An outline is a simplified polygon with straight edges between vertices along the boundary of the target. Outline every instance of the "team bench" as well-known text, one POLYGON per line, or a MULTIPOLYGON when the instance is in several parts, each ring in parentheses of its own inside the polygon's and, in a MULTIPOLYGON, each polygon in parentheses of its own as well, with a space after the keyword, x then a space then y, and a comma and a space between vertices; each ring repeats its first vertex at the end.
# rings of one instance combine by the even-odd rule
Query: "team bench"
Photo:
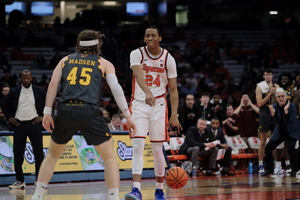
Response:
MULTIPOLYGON (((236 173, 246 173, 247 171, 247 164, 249 160, 256 161, 258 158, 258 153, 252 147, 248 148, 247 144, 240 140, 241 139, 231 138, 227 138, 227 141, 232 148, 234 149, 231 156, 232 160, 233 161, 237 161, 236 165, 235 166, 236 173)), ((177 137, 175 138, 171 138, 169 149, 168 149, 171 154, 167 156, 167 158, 170 163, 174 163, 179 166, 180 166, 182 162, 191 160, 185 155, 180 155, 179 156, 178 151, 184 140, 183 138, 177 137)), ((218 160, 222 160, 224 157, 224 155, 218 155, 217 161, 218 160)), ((200 161, 205 159, 201 157, 200 157, 197 159, 200 161)), ((168 148, 165 145, 165 149, 168 148)))

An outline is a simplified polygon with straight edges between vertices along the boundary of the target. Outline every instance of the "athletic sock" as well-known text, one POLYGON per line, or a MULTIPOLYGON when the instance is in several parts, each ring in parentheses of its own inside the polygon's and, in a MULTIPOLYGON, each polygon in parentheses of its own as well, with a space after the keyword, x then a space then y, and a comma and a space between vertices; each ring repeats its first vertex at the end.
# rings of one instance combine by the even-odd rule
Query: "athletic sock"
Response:
POLYGON ((119 189, 117 188, 112 188, 108 190, 108 200, 119 200, 119 189))
POLYGON ((39 182, 39 180, 36 184, 35 192, 33 196, 33 197, 42 198, 43 198, 45 190, 47 189, 47 184, 43 182, 39 182))
POLYGON ((275 164, 275 168, 281 168, 281 162, 280 161, 276 161, 275 164))
POLYGON ((138 188, 140 192, 141 190, 141 183, 139 182, 133 182, 133 186, 134 188, 138 188))
POLYGON ((165 183, 160 183, 156 182, 156 188, 159 189, 163 189, 163 184, 165 183))

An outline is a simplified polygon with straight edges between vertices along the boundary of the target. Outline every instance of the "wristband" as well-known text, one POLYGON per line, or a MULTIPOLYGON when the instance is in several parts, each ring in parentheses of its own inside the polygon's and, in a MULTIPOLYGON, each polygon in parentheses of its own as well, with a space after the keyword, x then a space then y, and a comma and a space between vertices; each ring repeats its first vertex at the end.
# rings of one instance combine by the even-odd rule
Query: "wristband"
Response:
POLYGON ((43 114, 46 114, 51 115, 52 113, 52 108, 50 107, 44 107, 43 114))
POLYGON ((123 113, 124 115, 124 117, 126 117, 130 115, 130 113, 128 109, 125 109, 123 113))

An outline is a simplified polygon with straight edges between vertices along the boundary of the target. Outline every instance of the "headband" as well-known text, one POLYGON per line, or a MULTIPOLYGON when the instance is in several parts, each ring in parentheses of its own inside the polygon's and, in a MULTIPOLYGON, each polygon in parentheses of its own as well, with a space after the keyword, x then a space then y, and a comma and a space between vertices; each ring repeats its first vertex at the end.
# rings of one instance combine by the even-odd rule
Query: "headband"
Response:
POLYGON ((91 46, 95 45, 99 43, 99 40, 97 39, 93 40, 81 41, 79 41, 80 46, 91 46))

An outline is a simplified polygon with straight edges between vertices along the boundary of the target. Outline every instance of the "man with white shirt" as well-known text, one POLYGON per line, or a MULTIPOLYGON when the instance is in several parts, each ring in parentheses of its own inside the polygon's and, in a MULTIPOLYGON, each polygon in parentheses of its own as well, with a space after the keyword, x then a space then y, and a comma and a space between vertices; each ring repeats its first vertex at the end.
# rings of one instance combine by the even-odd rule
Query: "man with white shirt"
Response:
POLYGON ((10 92, 3 99, 1 103, 1 108, 6 118, 9 122, 9 128, 14 131, 13 144, 14 160, 14 164, 16 175, 16 182, 9 186, 10 189, 21 189, 25 188, 24 176, 23 173, 22 166, 24 159, 24 153, 27 137, 29 137, 32 145, 35 161, 35 173, 37 177, 44 155, 43 157, 42 128, 41 123, 43 116, 43 109, 45 105, 45 101, 46 91, 42 88, 31 84, 32 78, 31 72, 25 68, 21 75, 21 85, 13 88, 11 88, 10 92))
POLYGON ((108 126, 111 132, 112 131, 122 131, 124 130, 122 124, 122 117, 118 114, 114 114, 112 117, 111 121, 108 125, 108 126))

